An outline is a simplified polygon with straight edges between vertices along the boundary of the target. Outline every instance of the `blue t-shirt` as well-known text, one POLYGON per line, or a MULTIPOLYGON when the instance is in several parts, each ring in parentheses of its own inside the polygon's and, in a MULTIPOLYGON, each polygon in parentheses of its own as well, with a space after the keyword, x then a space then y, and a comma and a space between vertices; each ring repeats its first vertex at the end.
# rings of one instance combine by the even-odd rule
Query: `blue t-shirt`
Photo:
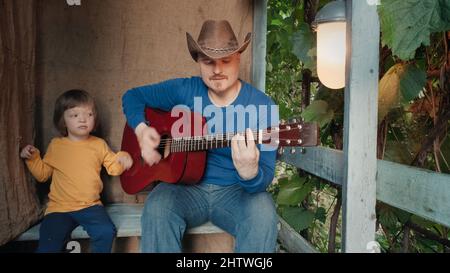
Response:
MULTIPOLYGON (((208 88, 200 77, 174 79, 155 84, 134 88, 127 91, 122 98, 123 109, 130 127, 135 128, 140 122, 145 122, 144 111, 145 107, 157 108, 166 111, 170 111, 175 107, 180 107, 188 108, 192 111, 199 112, 205 117, 208 127, 208 134, 221 134, 233 132, 244 132, 246 127, 255 130, 264 130, 271 126, 276 126, 278 122, 278 110, 271 98, 249 84, 241 80, 242 86, 237 98, 229 105, 225 107, 214 106, 208 95, 208 88)), ((276 159, 276 150, 264 144, 257 144, 260 151, 259 170, 257 176, 250 180, 243 180, 239 175, 233 164, 230 147, 212 149, 208 150, 207 162, 204 175, 201 182, 222 185, 230 185, 238 183, 248 192, 263 192, 273 179, 276 159)))

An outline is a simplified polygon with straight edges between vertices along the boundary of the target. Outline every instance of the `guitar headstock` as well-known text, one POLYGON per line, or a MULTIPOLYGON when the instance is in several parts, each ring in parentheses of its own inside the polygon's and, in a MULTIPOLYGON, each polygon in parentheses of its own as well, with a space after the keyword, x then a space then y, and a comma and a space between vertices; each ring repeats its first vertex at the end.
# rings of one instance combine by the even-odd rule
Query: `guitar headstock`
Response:
POLYGON ((295 146, 307 147, 320 145, 319 134, 319 127, 317 123, 305 122, 293 119, 288 123, 283 122, 285 121, 280 121, 279 127, 271 127, 270 131, 278 134, 277 139, 277 144, 280 146, 294 147, 295 146))

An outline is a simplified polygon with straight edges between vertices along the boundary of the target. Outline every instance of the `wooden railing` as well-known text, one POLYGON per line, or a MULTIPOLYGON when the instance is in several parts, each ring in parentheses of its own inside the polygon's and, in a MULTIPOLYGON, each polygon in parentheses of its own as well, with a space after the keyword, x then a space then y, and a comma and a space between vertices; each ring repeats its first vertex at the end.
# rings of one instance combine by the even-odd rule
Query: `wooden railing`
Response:
MULTIPOLYGON (((377 200, 446 226, 450 228, 450 175, 443 174, 383 160, 377 160, 377 167, 376 196, 377 200)), ((344 155, 342 151, 321 147, 314 148, 305 148, 303 154, 290 154, 288 147, 280 158, 280 160, 295 166, 338 185, 343 185, 343 173, 344 155)))

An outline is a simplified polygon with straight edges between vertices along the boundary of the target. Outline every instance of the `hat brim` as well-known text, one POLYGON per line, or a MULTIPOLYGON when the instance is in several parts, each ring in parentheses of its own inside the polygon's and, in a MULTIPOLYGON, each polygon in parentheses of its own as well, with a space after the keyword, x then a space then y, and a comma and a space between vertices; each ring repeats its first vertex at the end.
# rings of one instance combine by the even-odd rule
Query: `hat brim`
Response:
POLYGON ((193 38, 190 34, 186 32, 188 49, 193 59, 197 62, 199 53, 200 54, 202 54, 210 58, 214 59, 218 59, 223 58, 229 56, 238 52, 241 53, 246 49, 249 44, 251 40, 251 33, 247 34, 242 45, 235 50, 231 51, 221 52, 222 51, 203 50, 193 38))

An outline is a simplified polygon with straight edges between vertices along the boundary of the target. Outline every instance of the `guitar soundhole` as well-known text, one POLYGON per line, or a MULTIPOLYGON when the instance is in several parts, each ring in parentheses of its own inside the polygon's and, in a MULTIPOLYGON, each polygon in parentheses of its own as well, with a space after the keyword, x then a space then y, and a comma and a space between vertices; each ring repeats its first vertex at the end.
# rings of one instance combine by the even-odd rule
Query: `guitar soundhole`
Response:
POLYGON ((169 155, 170 151, 170 143, 168 142, 169 138, 169 136, 167 135, 162 135, 160 141, 160 145, 159 145, 157 150, 161 156, 162 158, 166 158, 169 155))

